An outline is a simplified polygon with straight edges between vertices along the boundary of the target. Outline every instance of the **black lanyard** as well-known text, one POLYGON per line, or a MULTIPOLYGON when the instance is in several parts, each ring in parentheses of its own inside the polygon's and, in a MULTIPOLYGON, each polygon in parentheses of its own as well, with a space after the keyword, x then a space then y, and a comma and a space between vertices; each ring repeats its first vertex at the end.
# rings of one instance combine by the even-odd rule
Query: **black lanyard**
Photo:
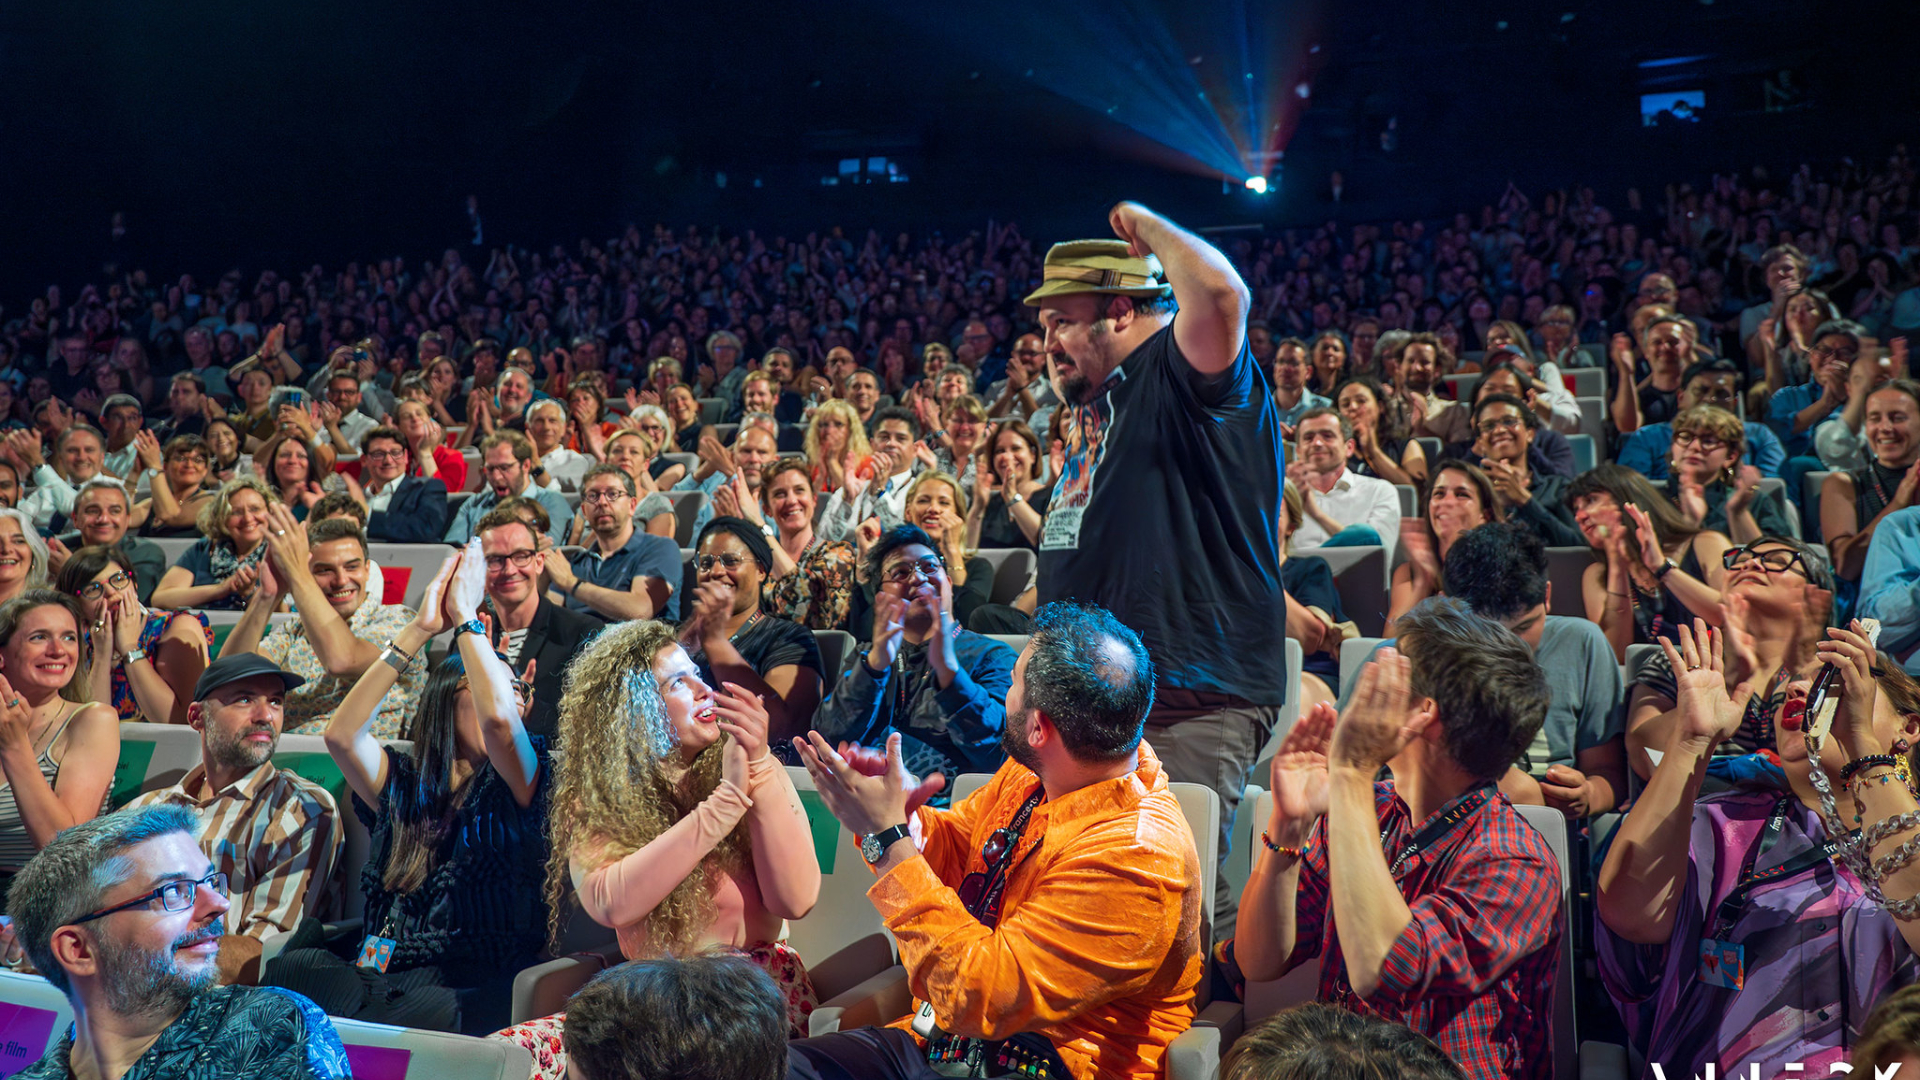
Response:
MULTIPOLYGON (((1390 862, 1390 875, 1396 875, 1407 861, 1423 851, 1430 850, 1490 799, 1495 789, 1493 783, 1484 783, 1459 796, 1452 806, 1420 829, 1390 862)), ((1381 836, 1383 846, 1387 838, 1387 831, 1383 830, 1381 836)))
POLYGON ((994 929, 1000 914, 1000 898, 1006 886, 1008 872, 1012 864, 1024 829, 1032 813, 1044 797, 1044 786, 1039 786, 1023 803, 1007 826, 995 831, 1005 834, 1004 847, 998 857, 984 871, 986 879, 976 904, 968 906, 968 912, 989 929, 994 929))
POLYGON ((1721 940, 1733 926, 1744 909, 1753 889, 1762 884, 1794 876, 1827 861, 1838 848, 1837 843, 1830 838, 1778 866, 1762 871, 1755 871, 1757 861, 1775 846, 1783 832, 1786 813, 1793 800, 1783 795, 1775 804, 1759 843, 1746 854, 1740 878, 1734 888, 1718 905, 1713 937, 1721 940))

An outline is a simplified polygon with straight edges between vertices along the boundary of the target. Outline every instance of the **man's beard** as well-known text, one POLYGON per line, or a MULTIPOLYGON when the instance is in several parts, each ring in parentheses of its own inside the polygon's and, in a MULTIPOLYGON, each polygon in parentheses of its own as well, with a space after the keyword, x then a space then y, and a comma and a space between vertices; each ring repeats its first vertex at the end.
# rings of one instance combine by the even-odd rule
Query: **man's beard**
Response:
POLYGON ((209 727, 206 742, 206 756, 212 764, 223 768, 251 770, 260 766, 270 759, 277 746, 277 733, 273 733, 271 728, 248 727, 238 738, 229 740, 209 727), (249 743, 246 738, 256 730, 265 730, 274 736, 265 746, 249 743))
MULTIPOLYGON (((1072 370, 1062 373, 1056 368, 1053 379, 1055 393, 1063 402, 1082 405, 1090 403, 1098 389, 1084 372, 1085 364, 1075 358, 1072 370)), ((1091 324, 1088 333, 1088 351, 1091 356, 1103 359, 1108 345, 1109 320, 1101 319, 1091 324)))
POLYGON ((107 1005, 117 1014, 127 1016, 177 1017, 195 996, 216 986, 220 974, 216 963, 192 974, 181 972, 176 955, 179 949, 224 936, 223 921, 218 919, 206 927, 183 935, 164 951, 149 951, 119 941, 111 932, 97 935, 107 1005))
POLYGON ((1032 711, 1030 707, 1017 714, 1008 714, 1001 736, 1002 747, 1008 757, 1037 774, 1040 761, 1037 754, 1027 742, 1027 734, 1031 724, 1032 711))

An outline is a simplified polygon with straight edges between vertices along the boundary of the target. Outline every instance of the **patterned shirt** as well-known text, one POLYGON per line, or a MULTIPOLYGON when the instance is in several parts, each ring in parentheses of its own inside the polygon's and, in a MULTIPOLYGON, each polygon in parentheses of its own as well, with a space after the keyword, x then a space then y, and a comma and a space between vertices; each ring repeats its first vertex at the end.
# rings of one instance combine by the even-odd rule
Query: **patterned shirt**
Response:
POLYGON ((218 870, 228 874, 232 904, 227 917, 226 932, 262 938, 276 932, 293 930, 306 912, 306 902, 314 876, 329 877, 343 837, 337 805, 326 789, 268 762, 217 792, 206 791, 204 764, 196 766, 176 785, 136 797, 132 806, 171 804, 194 810, 201 818, 200 844, 218 870))
POLYGON ((1722 900, 1733 891, 1750 852, 1758 872, 1791 862, 1827 836, 1814 814, 1796 799, 1789 802, 1777 842, 1764 855, 1757 852, 1780 792, 1741 790, 1702 797, 1694 804, 1687 871, 1668 944, 1640 946, 1616 936, 1602 920, 1596 934, 1601 979, 1619 1009, 1633 1045, 1647 1048, 1647 1061, 1660 1062, 1668 1076, 1698 1076, 1717 1063, 1721 1076, 1745 1075, 1752 1062, 1762 1076, 1783 1076, 1789 1062, 1801 1063, 1805 1077, 1833 1075, 1832 1065, 1847 1061, 1875 1002, 1920 976, 1920 965, 1890 913, 1869 898, 1853 873, 1829 861, 1755 887, 1730 928, 1716 935, 1715 916, 1722 900), (1744 951, 1743 989, 1710 986, 1698 976, 1702 941, 1711 938, 1740 945, 1744 951))
MULTIPOLYGON (((343 676, 329 675, 308 640, 304 622, 296 621, 274 627, 254 651, 307 681, 286 695, 284 732, 294 734, 323 734, 327 722, 358 678, 358 674, 343 676)), ((404 739, 426 679, 425 658, 416 656, 381 700, 371 734, 381 740, 404 739)), ((348 624, 355 637, 379 646, 391 639, 414 618, 415 612, 402 605, 376 604, 368 599, 355 611, 348 624)))
POLYGON ((816 539, 797 561, 795 571, 785 577, 768 581, 762 588, 761 608, 771 615, 801 624, 811 630, 841 629, 846 619, 853 589, 855 558, 854 546, 844 541, 825 541, 816 539))
MULTIPOLYGON (((1303 854, 1296 911, 1297 938, 1290 966, 1321 956, 1320 1000, 1403 1024, 1430 1037, 1474 1080, 1551 1076, 1552 999, 1565 917, 1560 908, 1558 863, 1543 837, 1519 815, 1504 795, 1496 794, 1432 846, 1408 857, 1395 878, 1413 917, 1386 957, 1373 996, 1361 999, 1350 985, 1334 920, 1328 917, 1330 900, 1327 819, 1321 818, 1303 854)), ((1399 853, 1417 831, 1390 781, 1375 784, 1375 799, 1385 851, 1399 853)), ((1458 798, 1436 812, 1433 821, 1454 808, 1458 798)))
MULTIPOLYGON (((330 1020, 310 999, 279 988, 221 986, 196 995, 182 1013, 123 1075, 121 1080, 352 1080, 350 1067, 342 1044, 330 1020)), ((68 1064, 74 1036, 71 1030, 37 1062, 14 1074, 17 1080, 70 1080, 75 1074, 68 1064)))

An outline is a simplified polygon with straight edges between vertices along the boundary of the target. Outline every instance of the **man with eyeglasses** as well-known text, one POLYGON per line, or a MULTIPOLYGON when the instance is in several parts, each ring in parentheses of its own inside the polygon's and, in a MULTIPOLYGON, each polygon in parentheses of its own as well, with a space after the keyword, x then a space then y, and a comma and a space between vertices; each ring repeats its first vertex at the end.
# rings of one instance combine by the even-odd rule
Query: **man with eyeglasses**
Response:
POLYGON ((1581 546, 1585 541, 1564 504, 1564 492, 1570 478, 1531 467, 1528 455, 1539 425, 1539 417, 1523 400, 1508 394, 1490 393, 1476 404, 1472 415, 1477 438, 1472 447, 1481 467, 1507 506, 1508 519, 1529 525, 1547 546, 1581 546))
POLYGON ((314 441, 333 445, 343 452, 361 448, 366 437, 381 423, 360 409, 364 394, 359 380, 353 373, 336 371, 328 378, 325 401, 319 411, 323 427, 314 441))
MULTIPOLYGON (((1813 460, 1813 431, 1818 425, 1844 408, 1850 397, 1849 377, 1854 363, 1863 355, 1863 342, 1868 336, 1865 328, 1849 320, 1835 319, 1821 323, 1815 330, 1808 351, 1812 377, 1808 383, 1776 389, 1770 399, 1768 421, 1790 458, 1806 457, 1813 460)), ((1812 464, 1813 469, 1824 468, 1818 464, 1812 464)))
POLYGON ((362 445, 362 480, 348 485, 348 491, 367 510, 366 536, 372 541, 431 544, 441 540, 450 514, 446 484, 438 477, 414 476, 409 468, 409 451, 405 437, 397 428, 379 424, 366 433, 362 445))
MULTIPOLYGON (((1736 413, 1742 380, 1739 365, 1731 360, 1720 358, 1694 364, 1683 374, 1678 411, 1683 412, 1699 405, 1711 405, 1736 413)), ((1622 438, 1616 462, 1655 481, 1667 479, 1674 424, 1670 420, 1644 426, 1622 438)), ((1744 460, 1760 469, 1763 476, 1778 477, 1786 460, 1786 453, 1779 440, 1765 423, 1746 422, 1747 444, 1744 460)))
POLYGON ((1307 344, 1298 338, 1289 336, 1280 340, 1275 347, 1271 370, 1275 408, 1285 437, 1291 438, 1300 418, 1311 409, 1332 407, 1333 401, 1308 389, 1307 382, 1310 372, 1307 344))
MULTIPOLYGON (((1029 643, 1008 676, 1006 722, 999 739, 1009 758, 982 787, 947 811, 925 804, 945 783, 908 767, 902 734, 885 734, 884 747, 835 746, 820 730, 794 742, 829 810, 855 835, 878 880, 866 894, 895 938, 917 1002, 910 1028, 861 1028, 789 1043, 789 1080, 917 1080, 958 1073, 968 1061, 983 1061, 989 1075, 1144 1080, 1165 1076, 1167 1047, 1189 1025, 1205 958, 1198 855, 1167 770, 1142 735, 1155 697, 1155 668, 1139 636, 1113 615, 1092 605, 1056 601, 1037 610, 1029 643)), ((932 547, 914 543, 903 549, 917 559, 932 554, 932 547)), ((922 587, 910 604, 924 611, 929 599, 922 587)))
POLYGON ((486 563, 485 593, 491 609, 495 646, 513 670, 524 671, 533 664, 533 702, 523 722, 530 735, 552 736, 556 729, 564 677, 569 662, 606 624, 601 620, 554 603, 537 586, 545 563, 538 537, 513 509, 499 506, 480 521, 477 529, 486 563))
POLYGON ((638 490, 632 477, 617 465, 601 464, 589 470, 582 483, 581 512, 593 534, 593 541, 571 558, 554 546, 543 552, 544 568, 569 610, 608 621, 657 618, 677 623, 681 608, 678 587, 684 574, 678 547, 672 539, 649 534, 633 524, 638 490))
POLYGON ((871 645, 858 661, 848 664, 814 718, 814 726, 828 741, 880 745, 892 731, 902 734, 903 756, 916 775, 994 772, 1004 759, 1000 740, 1005 721, 1005 701, 1017 655, 1003 643, 960 627, 953 614, 951 579, 931 538, 917 526, 900 525, 883 534, 866 556, 869 579, 878 583, 873 602, 871 645))
POLYGON ((305 681, 257 654, 245 653, 217 659, 202 672, 187 710, 188 723, 201 734, 201 762, 173 786, 139 795, 131 806, 179 805, 199 816, 198 843, 230 882, 232 900, 219 950, 221 982, 257 982, 261 941, 271 934, 293 930, 303 916, 324 914, 309 908, 313 883, 328 881, 343 835, 336 802, 325 788, 271 763, 284 724, 286 695, 305 681))
POLYGON ((549 516, 549 535, 555 545, 564 544, 574 513, 560 492, 540 485, 533 480, 533 466, 536 456, 534 444, 519 431, 504 430, 492 433, 483 440, 481 465, 487 488, 467 499, 442 538, 449 543, 463 544, 472 537, 476 523, 501 500, 516 495, 538 501, 549 516))
POLYGON ((8 895, 8 913, 27 956, 74 1008, 74 1026, 34 1063, 12 1075, 28 1080, 349 1080, 352 1072, 333 1024, 312 1001, 286 990, 218 985, 226 947, 223 921, 229 916, 228 880, 195 842, 199 822, 191 811, 179 806, 149 806, 105 815, 61 832, 16 875, 8 895))

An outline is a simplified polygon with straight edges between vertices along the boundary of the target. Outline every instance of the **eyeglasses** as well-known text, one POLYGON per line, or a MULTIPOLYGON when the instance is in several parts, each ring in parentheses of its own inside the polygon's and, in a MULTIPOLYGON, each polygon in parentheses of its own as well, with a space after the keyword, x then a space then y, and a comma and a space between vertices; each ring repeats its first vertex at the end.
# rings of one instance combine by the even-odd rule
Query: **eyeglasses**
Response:
POLYGON ((1734 570, 1756 565, 1766 573, 1780 573, 1793 569, 1797 566, 1802 576, 1811 580, 1813 576, 1803 553, 1791 548, 1775 548, 1759 553, 1746 546, 1728 549, 1723 556, 1723 564, 1726 570, 1734 570))
POLYGON ((488 570, 497 572, 504 569, 509 562, 517 569, 526 569, 538 558, 539 553, 532 550, 522 549, 511 552, 506 555, 491 555, 485 557, 485 563, 488 570))
POLYGON ((199 887, 206 887, 223 898, 228 892, 228 874, 216 871, 197 881, 178 880, 169 882, 138 898, 116 906, 88 914, 72 921, 69 925, 80 925, 118 912, 143 906, 158 900, 165 912, 178 912, 188 910, 193 906, 199 887))
POLYGON ((376 461, 403 460, 406 455, 406 451, 401 449, 392 449, 390 450, 363 450, 362 456, 370 460, 376 461))
POLYGON ((132 579, 125 571, 117 571, 104 583, 97 581, 90 582, 82 586, 77 590, 77 594, 84 600, 95 600, 104 594, 107 588, 118 589, 126 587, 132 579))
POLYGON ((581 501, 585 504, 596 504, 600 503, 611 504, 622 498, 627 497, 625 492, 617 489, 602 489, 583 492, 581 501))
POLYGON ((200 454, 183 453, 175 455, 170 461, 183 462, 205 467, 209 464, 208 458, 200 454))
POLYGON ((1858 350, 1852 349, 1836 348, 1825 346, 1816 346, 1809 350, 1809 356, 1814 359, 1823 360, 1838 358, 1850 363, 1858 359, 1859 354, 1858 350))
POLYGON ((1673 443, 1677 446, 1695 445, 1704 452, 1712 452, 1724 448, 1727 444, 1724 440, 1718 437, 1702 433, 1689 432, 1675 432, 1673 436, 1673 443))
POLYGON ((1515 430, 1524 426, 1524 420, 1516 416, 1506 416, 1487 420, 1476 425, 1476 430, 1483 435, 1491 435, 1504 430, 1515 430))
POLYGON ((721 556, 705 555, 697 556, 694 561, 696 568, 699 572, 705 572, 712 569, 717 565, 724 568, 729 573, 737 571, 751 560, 733 553, 729 553, 721 556))
POLYGON ((904 561, 895 565, 883 574, 885 581, 896 584, 906 584, 912 581, 916 576, 930 582, 936 580, 936 576, 944 569, 944 563, 936 556, 928 556, 914 561, 904 561))

